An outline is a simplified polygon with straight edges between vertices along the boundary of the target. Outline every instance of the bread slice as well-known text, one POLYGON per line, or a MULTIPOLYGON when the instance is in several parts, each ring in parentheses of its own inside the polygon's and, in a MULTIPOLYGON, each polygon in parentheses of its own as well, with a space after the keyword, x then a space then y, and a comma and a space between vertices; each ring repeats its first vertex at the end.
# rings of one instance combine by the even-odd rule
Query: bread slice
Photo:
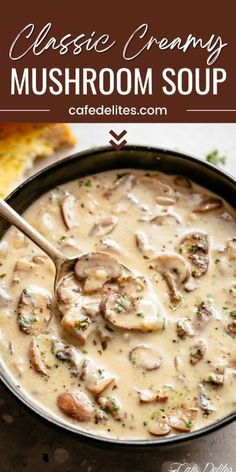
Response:
POLYGON ((5 198, 10 192, 21 180, 25 171, 31 168, 35 159, 50 156, 56 150, 64 146, 73 146, 75 143, 75 139, 68 125, 61 123, 0 123, 0 197, 5 198))

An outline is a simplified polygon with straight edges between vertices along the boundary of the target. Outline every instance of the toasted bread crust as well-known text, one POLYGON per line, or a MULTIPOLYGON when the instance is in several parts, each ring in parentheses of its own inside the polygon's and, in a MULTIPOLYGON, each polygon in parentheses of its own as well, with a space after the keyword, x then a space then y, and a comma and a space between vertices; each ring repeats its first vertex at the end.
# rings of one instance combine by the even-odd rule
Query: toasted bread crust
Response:
POLYGON ((5 198, 13 188, 21 179, 25 171, 31 168, 35 159, 50 156, 56 150, 64 146, 73 146, 75 143, 75 139, 68 125, 61 123, 0 123, 0 197, 5 198))

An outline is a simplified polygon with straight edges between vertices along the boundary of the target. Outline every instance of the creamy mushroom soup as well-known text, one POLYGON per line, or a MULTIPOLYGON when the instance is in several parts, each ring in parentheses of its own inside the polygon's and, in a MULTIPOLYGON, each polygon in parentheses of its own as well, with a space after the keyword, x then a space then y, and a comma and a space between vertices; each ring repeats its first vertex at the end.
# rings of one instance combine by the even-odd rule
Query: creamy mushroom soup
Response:
POLYGON ((14 377, 14 381, 28 396, 31 402, 39 404, 53 415, 81 430, 113 438, 144 439, 186 433, 201 428, 217 421, 235 410, 236 368, 236 223, 235 210, 220 198, 182 176, 168 176, 161 173, 138 170, 119 170, 97 174, 65 184, 44 195, 25 212, 25 218, 67 256, 90 253, 78 261, 69 277, 64 279, 58 289, 59 306, 56 306, 53 292, 54 266, 47 256, 17 230, 11 227, 0 242, 0 330, 1 354, 4 365, 14 377))

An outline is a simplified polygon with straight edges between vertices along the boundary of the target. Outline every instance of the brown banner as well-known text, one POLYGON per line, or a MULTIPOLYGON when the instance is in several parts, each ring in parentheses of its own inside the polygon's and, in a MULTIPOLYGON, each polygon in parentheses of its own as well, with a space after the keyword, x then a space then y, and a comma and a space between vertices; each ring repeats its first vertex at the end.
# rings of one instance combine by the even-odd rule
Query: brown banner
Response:
POLYGON ((5 4, 5 9, 1 16, 0 44, 1 49, 0 120, 5 121, 129 122, 236 122, 236 106, 235 87, 236 79, 235 56, 236 48, 235 25, 235 6, 232 0, 225 2, 205 1, 191 2, 187 1, 169 2, 149 1, 140 3, 132 1, 82 3, 77 0, 63 2, 42 0, 38 3, 22 0, 21 2, 5 4))

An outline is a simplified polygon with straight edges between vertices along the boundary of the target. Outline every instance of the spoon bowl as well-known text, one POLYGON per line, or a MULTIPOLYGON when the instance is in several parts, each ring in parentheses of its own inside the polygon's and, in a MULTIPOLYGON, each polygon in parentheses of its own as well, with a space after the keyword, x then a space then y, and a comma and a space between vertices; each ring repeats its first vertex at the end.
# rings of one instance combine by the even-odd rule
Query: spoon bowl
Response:
POLYGON ((88 260, 93 255, 105 256, 112 260, 121 266, 128 275, 132 274, 132 270, 125 265, 118 261, 113 257, 103 252, 84 253, 72 258, 68 258, 60 251, 56 248, 40 233, 23 218, 9 205, 4 200, 0 199, 0 215, 8 221, 8 222, 16 227, 37 245, 41 250, 47 254, 54 264, 56 271, 54 283, 54 291, 57 304, 58 306, 57 294, 57 290, 63 279, 73 273, 76 265, 80 260, 88 260))

